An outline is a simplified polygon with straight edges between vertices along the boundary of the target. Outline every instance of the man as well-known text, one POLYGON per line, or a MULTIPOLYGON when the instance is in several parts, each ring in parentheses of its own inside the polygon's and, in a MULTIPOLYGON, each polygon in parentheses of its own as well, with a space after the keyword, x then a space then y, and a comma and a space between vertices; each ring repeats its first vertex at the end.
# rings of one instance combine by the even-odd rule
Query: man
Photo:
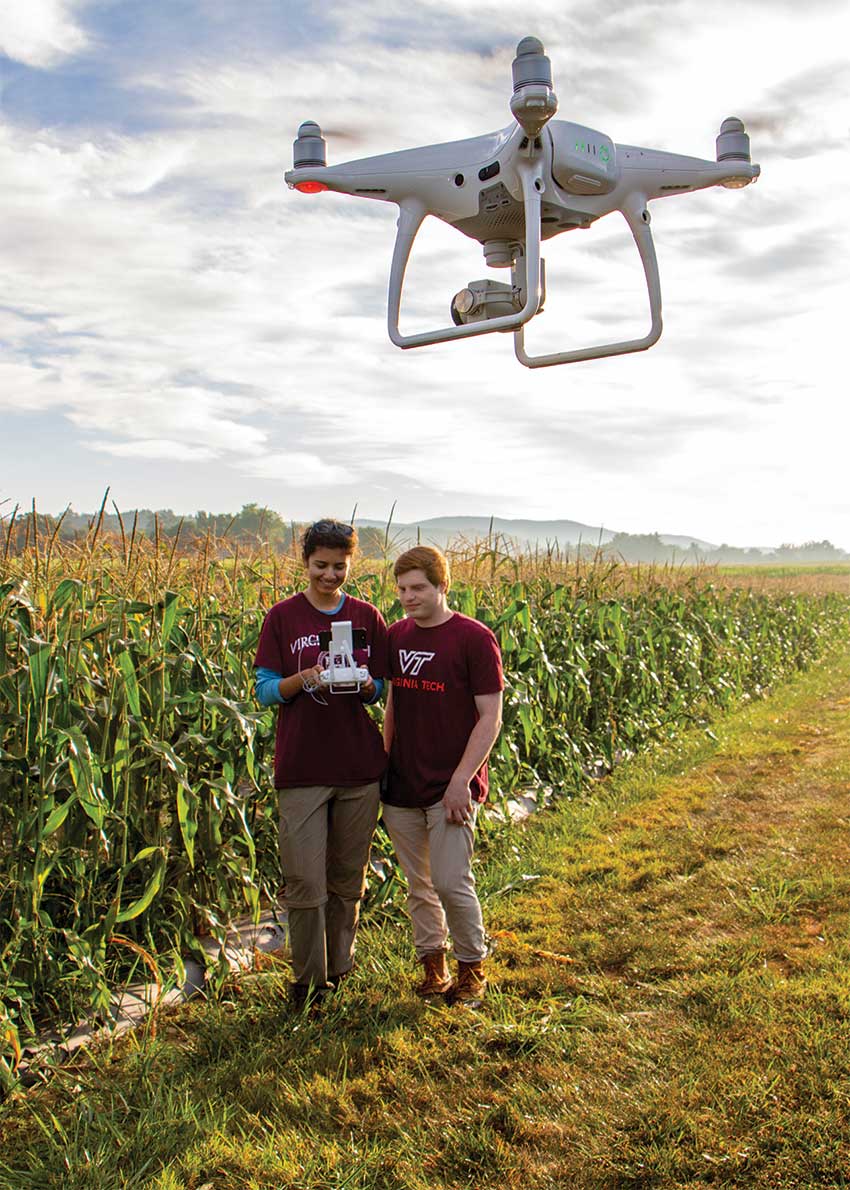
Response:
POLYGON ((433 547, 419 546, 402 554, 393 567, 405 619, 390 627, 390 686, 385 717, 384 740, 389 759, 387 786, 383 796, 383 819, 409 884, 408 906, 412 922, 416 952, 425 972, 416 992, 424 997, 447 993, 448 1000, 477 1006, 486 991, 484 964, 487 952, 481 909, 472 872, 475 818, 488 790, 487 759, 501 727, 503 676, 499 646, 493 633, 482 623, 447 608, 449 573, 446 558, 433 547), (458 967, 458 979, 452 982, 445 953, 450 934, 458 967))

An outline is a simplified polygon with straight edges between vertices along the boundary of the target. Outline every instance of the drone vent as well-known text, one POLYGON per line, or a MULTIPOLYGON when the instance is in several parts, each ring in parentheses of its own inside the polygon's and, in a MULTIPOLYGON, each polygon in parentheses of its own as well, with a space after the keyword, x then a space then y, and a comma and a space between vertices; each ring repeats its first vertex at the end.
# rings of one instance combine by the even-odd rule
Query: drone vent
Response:
POLYGON ((488 226, 494 230, 499 230, 509 228, 513 228, 524 225, 524 218, 518 219, 518 213, 511 211, 503 211, 493 215, 488 221, 488 226))

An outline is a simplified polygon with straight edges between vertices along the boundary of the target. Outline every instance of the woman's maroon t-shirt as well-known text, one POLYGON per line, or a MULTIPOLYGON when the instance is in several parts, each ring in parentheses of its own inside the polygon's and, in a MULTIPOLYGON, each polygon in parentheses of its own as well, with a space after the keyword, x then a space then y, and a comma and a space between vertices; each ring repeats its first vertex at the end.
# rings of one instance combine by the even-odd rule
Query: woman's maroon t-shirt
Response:
MULTIPOLYGON (((421 628, 410 618, 394 623, 389 630, 393 713, 393 736, 385 801, 392 805, 426 807, 437 803, 441 799, 479 718, 474 700, 475 696, 500 692, 504 686, 500 650, 493 632, 479 621, 455 612, 449 620, 432 628, 421 628)), ((484 802, 489 787, 486 761, 469 784, 474 801, 484 802)))
MULTIPOLYGON (((356 693, 335 694, 319 689, 314 696, 302 691, 290 701, 279 706, 275 750, 275 787, 279 789, 319 785, 353 787, 379 780, 387 764, 380 731, 356 693)), ((329 631, 333 620, 347 620, 366 631, 367 648, 354 650, 357 665, 367 665, 372 678, 387 677, 387 627, 379 612, 368 603, 347 595, 340 609, 330 616, 314 608, 302 592, 271 607, 264 621, 254 665, 270 669, 286 677, 326 660, 320 646, 319 633, 329 631)))

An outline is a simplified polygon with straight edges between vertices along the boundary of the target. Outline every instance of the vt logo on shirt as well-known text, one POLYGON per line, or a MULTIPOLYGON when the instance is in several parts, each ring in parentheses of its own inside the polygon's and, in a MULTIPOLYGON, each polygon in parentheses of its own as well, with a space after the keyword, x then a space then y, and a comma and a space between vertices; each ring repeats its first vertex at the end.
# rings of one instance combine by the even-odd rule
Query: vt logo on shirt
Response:
POLYGON ((419 674, 423 665, 434 658, 435 653, 415 650, 409 650, 401 649, 399 652, 399 657, 402 673, 414 676, 419 674))

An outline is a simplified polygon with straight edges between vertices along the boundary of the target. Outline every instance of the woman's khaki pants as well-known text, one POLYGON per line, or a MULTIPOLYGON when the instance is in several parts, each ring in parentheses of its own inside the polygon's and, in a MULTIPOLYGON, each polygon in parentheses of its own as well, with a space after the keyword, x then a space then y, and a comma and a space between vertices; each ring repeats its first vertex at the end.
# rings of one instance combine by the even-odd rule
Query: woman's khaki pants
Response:
POLYGON ((478 962, 486 957, 487 949, 480 905, 475 888, 472 863, 476 806, 470 822, 463 824, 447 822, 442 802, 426 808, 412 808, 383 805, 381 814, 409 884, 408 907, 413 925, 414 942, 417 957, 445 949, 450 934, 455 958, 463 963, 478 962))
POLYGON ((355 787, 314 786, 279 790, 279 834, 294 982, 303 986, 325 987, 329 977, 338 977, 352 969, 360 905, 365 887, 365 874, 379 807, 379 783, 355 787))

